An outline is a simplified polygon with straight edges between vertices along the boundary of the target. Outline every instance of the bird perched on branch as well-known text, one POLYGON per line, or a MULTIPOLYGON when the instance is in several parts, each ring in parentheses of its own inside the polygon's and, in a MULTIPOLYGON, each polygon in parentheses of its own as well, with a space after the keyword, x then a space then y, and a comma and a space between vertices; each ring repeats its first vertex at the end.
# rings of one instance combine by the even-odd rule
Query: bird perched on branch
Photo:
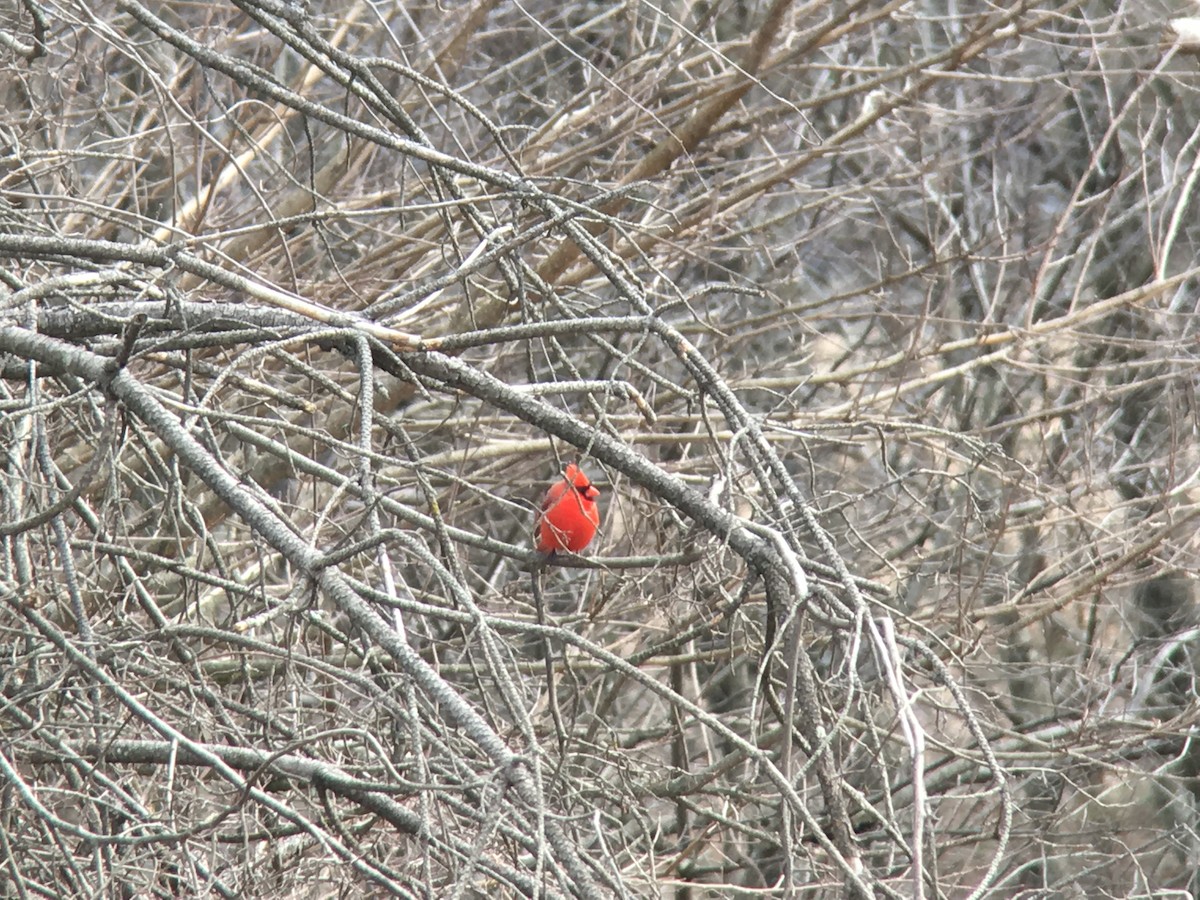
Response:
POLYGON ((596 501, 601 493, 590 481, 585 473, 574 463, 569 463, 560 478, 548 488, 542 502, 542 511, 538 522, 536 538, 537 549, 549 556, 560 550, 578 553, 592 541, 600 522, 600 512, 596 501))

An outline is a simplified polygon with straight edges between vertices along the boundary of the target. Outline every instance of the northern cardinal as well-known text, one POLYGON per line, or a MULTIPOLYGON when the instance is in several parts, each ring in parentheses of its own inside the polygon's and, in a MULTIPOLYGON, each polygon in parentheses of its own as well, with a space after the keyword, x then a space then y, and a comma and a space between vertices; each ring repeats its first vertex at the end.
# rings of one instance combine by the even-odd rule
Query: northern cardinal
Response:
POLYGON ((563 550, 578 553, 591 542, 599 525, 600 515, 596 501, 600 494, 599 489, 592 485, 587 476, 576 464, 570 462, 559 480, 552 484, 544 496, 537 531, 537 550, 548 555, 563 550))

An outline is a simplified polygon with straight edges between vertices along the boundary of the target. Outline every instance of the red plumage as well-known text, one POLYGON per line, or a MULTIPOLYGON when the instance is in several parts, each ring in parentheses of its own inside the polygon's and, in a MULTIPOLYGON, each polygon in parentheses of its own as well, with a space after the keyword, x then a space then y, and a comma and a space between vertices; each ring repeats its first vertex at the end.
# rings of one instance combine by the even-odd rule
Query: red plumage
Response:
POLYGON ((596 501, 601 493, 576 464, 570 463, 566 468, 561 478, 549 487, 542 501, 542 510, 537 529, 537 550, 549 554, 563 550, 577 554, 591 542, 599 526, 600 514, 596 501))

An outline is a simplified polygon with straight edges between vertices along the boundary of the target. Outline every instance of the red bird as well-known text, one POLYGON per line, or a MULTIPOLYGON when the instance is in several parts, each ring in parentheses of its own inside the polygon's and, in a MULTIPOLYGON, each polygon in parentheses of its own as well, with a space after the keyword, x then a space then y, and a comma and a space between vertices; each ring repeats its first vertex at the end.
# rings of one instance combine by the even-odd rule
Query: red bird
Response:
POLYGON ((547 490, 542 502, 542 510, 537 529, 537 550, 548 555, 564 550, 577 554, 591 542, 599 526, 600 514, 596 501, 601 493, 575 463, 567 465, 562 477, 547 490))

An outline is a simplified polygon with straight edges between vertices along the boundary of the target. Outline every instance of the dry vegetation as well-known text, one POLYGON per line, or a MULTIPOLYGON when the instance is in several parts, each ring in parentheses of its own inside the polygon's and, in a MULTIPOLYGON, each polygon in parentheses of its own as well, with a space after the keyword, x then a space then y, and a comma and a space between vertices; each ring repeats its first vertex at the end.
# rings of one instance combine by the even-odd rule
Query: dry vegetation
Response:
POLYGON ((0 887, 3 897, 1082 897, 1185 896, 1200 890, 1196 576, 1200 456, 1195 388, 1200 367, 1200 63, 1167 22, 1198 11, 1180 1, 1062 0, 993 5, 932 0, 339 3, 5 0, 0 15, 0 887), (603 533, 587 554, 539 570, 528 540, 540 491, 573 458, 605 489, 603 533))

